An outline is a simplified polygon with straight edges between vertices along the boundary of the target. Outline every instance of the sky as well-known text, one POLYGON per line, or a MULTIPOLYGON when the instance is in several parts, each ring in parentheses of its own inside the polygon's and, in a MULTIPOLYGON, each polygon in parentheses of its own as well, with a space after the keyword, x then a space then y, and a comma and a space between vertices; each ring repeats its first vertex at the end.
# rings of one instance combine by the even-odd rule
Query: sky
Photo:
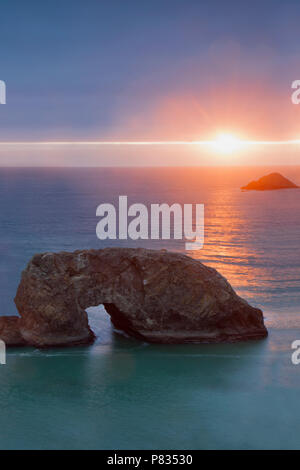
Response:
MULTIPOLYGON (((246 2, 228 0, 144 0, 61 0, 2 0, 0 6, 0 79, 7 83, 7 105, 0 105, 0 141, 97 141, 210 140, 220 133, 227 133, 248 140, 287 140, 300 138, 300 106, 291 104, 291 83, 300 77, 300 1, 266 0, 246 2)), ((50 146, 40 148, 0 146, 0 164, 97 164, 152 164, 153 154, 161 151, 156 148, 78 148, 74 146, 54 149, 50 146)), ((186 149, 174 147, 162 149, 163 163, 170 164, 188 160, 192 163, 219 163, 222 159, 205 149, 186 149)), ((278 163, 298 163, 298 151, 292 146, 285 149, 284 159, 281 149, 250 149, 241 156, 240 162, 245 163, 260 161, 278 163)))

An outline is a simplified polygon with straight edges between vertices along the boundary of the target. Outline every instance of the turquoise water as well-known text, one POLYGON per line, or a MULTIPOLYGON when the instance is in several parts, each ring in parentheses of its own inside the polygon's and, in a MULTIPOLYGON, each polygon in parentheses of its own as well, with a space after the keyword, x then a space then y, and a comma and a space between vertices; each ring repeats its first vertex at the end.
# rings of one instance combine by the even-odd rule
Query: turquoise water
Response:
MULTIPOLYGON (((237 291, 254 305, 263 308, 270 335, 267 340, 229 345, 149 345, 121 335, 112 330, 108 316, 101 305, 88 310, 90 323, 97 336, 96 344, 86 347, 40 351, 32 348, 9 350, 6 365, 0 367, 0 449, 163 449, 206 449, 299 448, 300 412, 298 401, 300 389, 300 367, 291 364, 291 342, 300 338, 300 253, 299 246, 300 224, 300 191, 285 191, 262 193, 241 193, 239 187, 250 180, 272 170, 259 168, 245 169, 64 169, 40 170, 0 169, 0 312, 8 315, 16 313, 13 300, 21 271, 35 252, 122 245, 120 242, 100 242, 95 235, 97 205, 103 202, 116 202, 119 194, 126 194, 131 202, 153 203, 158 202, 205 203, 205 249, 189 254, 216 268, 227 277, 237 291)), ((127 241, 126 246, 144 246, 184 251, 184 244, 178 241, 138 242, 127 241)), ((300 185, 300 168, 287 168, 279 170, 300 185)))

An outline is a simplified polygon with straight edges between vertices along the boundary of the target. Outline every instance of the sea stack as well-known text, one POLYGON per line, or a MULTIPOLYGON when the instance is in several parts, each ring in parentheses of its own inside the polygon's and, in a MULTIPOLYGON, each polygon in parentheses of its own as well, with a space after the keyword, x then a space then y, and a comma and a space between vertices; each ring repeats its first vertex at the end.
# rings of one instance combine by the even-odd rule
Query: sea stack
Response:
POLYGON ((240 188, 243 190, 255 190, 262 191, 267 190, 290 189, 295 189, 299 188, 299 187, 279 173, 272 173, 262 177, 256 181, 251 182, 247 185, 240 188))
POLYGON ((236 294, 226 279, 214 269, 206 266, 197 260, 182 254, 156 250, 127 248, 108 248, 97 250, 85 250, 72 252, 36 254, 23 272, 15 301, 21 317, 19 322, 14 321, 8 326, 17 328, 15 338, 19 338, 21 345, 26 344, 38 347, 67 346, 92 343, 94 335, 89 326, 86 308, 103 304, 115 327, 140 340, 156 343, 205 343, 230 342, 264 338, 267 334, 261 310, 254 308, 236 294))

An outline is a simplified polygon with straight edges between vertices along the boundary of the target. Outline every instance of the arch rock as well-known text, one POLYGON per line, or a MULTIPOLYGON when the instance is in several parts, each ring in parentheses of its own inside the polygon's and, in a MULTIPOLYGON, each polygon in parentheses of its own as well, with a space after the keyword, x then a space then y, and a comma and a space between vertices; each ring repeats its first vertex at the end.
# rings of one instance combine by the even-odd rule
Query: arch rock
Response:
MULTIPOLYGON (((16 296, 15 302, 21 318, 10 320, 9 328, 14 337, 14 344, 18 338, 19 343, 41 347, 87 344, 93 342, 94 335, 89 326, 86 308, 103 304, 110 316, 114 326, 134 337, 148 342, 167 343, 229 342, 264 338, 267 334, 261 310, 253 307, 237 295, 224 277, 215 270, 188 256, 172 252, 134 248, 106 248, 98 250, 84 250, 68 252, 36 254, 23 272, 16 296)), ((6 317, 0 317, 0 333, 8 328, 6 317)), ((9 333, 6 335, 9 344, 9 333)))

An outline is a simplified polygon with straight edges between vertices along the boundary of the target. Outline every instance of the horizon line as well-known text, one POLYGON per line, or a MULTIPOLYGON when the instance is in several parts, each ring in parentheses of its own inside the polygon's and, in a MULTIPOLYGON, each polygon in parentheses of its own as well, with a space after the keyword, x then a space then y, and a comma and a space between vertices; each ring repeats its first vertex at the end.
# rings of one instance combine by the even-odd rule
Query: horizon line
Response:
MULTIPOLYGON (((32 145, 36 146, 41 145, 57 146, 62 145, 62 146, 77 145, 82 146, 86 145, 97 146, 108 146, 112 145, 120 146, 125 145, 123 146, 154 145, 213 145, 218 144, 218 140, 174 140, 166 141, 162 140, 148 141, 132 141, 122 140, 120 141, 0 141, 0 145, 32 145)), ((300 139, 288 140, 241 140, 237 139, 235 144, 244 146, 245 145, 295 145, 300 144, 300 139)))

